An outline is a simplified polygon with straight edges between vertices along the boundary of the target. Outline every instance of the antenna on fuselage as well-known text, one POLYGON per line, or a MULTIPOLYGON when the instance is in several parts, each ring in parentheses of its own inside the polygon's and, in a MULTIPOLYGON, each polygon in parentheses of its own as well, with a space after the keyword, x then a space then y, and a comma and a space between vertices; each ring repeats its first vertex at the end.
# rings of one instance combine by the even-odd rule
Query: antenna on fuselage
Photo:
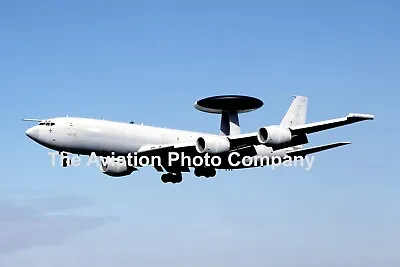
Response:
POLYGON ((220 96, 215 96, 202 99, 198 101, 194 104, 195 108, 199 110, 204 112, 217 114, 221 114, 220 131, 220 135, 236 135, 240 134, 239 113, 243 113, 253 111, 263 106, 263 102, 259 99, 252 97, 248 96, 236 95, 222 95, 220 96))

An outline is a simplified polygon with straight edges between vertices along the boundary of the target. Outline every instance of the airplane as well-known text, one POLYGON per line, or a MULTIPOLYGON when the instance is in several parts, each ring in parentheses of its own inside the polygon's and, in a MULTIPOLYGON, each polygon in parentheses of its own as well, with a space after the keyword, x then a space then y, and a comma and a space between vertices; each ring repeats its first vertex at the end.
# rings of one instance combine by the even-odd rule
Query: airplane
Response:
POLYGON ((66 160, 62 160, 62 168, 70 165, 69 154, 84 155, 102 157, 101 171, 105 174, 114 177, 120 177, 129 175, 147 165, 142 163, 128 164, 127 155, 133 153, 139 158, 155 156, 162 160, 152 165, 158 172, 162 172, 161 179, 163 183, 182 183, 182 172, 190 172, 190 168, 194 169, 195 176, 208 178, 216 176, 216 170, 229 170, 249 168, 256 166, 244 163, 250 161, 258 162, 261 155, 264 160, 273 157, 284 158, 304 157, 311 154, 349 144, 351 142, 339 142, 307 148, 302 147, 309 142, 307 135, 318 132, 366 120, 373 120, 375 116, 370 114, 350 113, 344 117, 316 122, 306 123, 308 98, 304 96, 295 96, 285 115, 279 124, 260 127, 257 132, 241 133, 239 119, 239 114, 256 110, 263 106, 263 101, 254 97, 239 95, 222 95, 204 98, 194 103, 194 107, 200 111, 221 115, 219 134, 214 134, 142 125, 131 122, 121 122, 88 118, 70 117, 57 117, 49 119, 22 119, 25 121, 38 122, 38 124, 28 129, 25 134, 35 142, 64 156, 66 160), (190 158, 212 156, 218 156, 220 160, 217 166, 204 166, 204 161, 199 165, 192 162, 172 161, 168 156, 172 154, 186 154, 190 158), (234 167, 228 159, 234 151, 237 159, 234 167))

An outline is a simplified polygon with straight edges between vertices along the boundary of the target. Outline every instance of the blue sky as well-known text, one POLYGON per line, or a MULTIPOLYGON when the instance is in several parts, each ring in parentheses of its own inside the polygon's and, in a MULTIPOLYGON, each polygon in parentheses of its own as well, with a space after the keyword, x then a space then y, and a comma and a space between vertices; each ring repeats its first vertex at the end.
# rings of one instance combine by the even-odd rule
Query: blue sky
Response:
POLYGON ((0 66, 2 138, 0 189, 0 266, 15 267, 89 266, 233 266, 400 266, 400 231, 398 151, 400 60, 399 3, 395 1, 195 1, 8 1, 0 4, 0 66), (260 97, 265 105, 258 111, 241 116, 242 132, 254 131, 261 126, 280 122, 291 101, 289 93, 309 96, 308 122, 343 116, 350 112, 374 113, 376 120, 310 136, 311 146, 338 141, 351 141, 353 145, 318 154, 312 170, 308 172, 298 168, 240 170, 236 172, 220 172, 213 180, 200 180, 189 174, 180 185, 162 184, 156 170, 148 168, 123 179, 111 179, 93 168, 51 168, 47 150, 27 139, 24 132, 32 124, 19 121, 23 117, 47 118, 66 115, 101 118, 209 132, 218 132, 219 116, 197 112, 192 104, 200 98, 220 94, 243 94, 260 97))

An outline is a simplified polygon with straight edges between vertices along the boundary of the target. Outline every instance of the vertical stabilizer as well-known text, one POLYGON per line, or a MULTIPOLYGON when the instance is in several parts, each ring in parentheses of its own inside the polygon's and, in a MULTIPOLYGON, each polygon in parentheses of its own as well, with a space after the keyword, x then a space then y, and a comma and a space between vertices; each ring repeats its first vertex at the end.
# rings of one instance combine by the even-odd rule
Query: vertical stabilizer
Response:
POLYGON ((294 96, 294 99, 287 112, 282 120, 280 125, 283 126, 287 127, 305 124, 306 120, 307 106, 308 102, 308 98, 303 96, 294 96))
MULTIPOLYGON (((308 98, 304 96, 294 96, 294 99, 287 112, 282 120, 280 125, 286 127, 288 127, 305 124, 306 120, 307 107, 308 103, 308 98)), ((300 149, 304 146, 301 145, 300 145, 292 147, 296 150, 300 149)))

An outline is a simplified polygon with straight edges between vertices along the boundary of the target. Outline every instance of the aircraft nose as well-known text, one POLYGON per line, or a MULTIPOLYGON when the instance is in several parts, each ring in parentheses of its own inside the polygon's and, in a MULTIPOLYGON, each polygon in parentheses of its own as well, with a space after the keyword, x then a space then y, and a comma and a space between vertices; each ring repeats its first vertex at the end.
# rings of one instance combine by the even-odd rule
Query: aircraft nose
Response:
POLYGON ((35 126, 30 128, 26 131, 26 135, 30 138, 34 140, 38 140, 39 136, 39 129, 35 126))

